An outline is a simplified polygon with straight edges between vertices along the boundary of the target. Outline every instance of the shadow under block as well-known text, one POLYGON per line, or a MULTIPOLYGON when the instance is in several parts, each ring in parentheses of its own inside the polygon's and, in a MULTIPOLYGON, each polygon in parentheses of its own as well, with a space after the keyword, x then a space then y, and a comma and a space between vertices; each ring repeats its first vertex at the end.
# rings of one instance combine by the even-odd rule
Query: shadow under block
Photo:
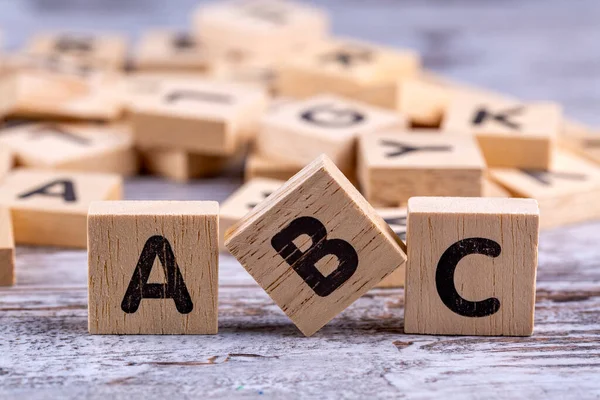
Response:
POLYGON ((10 212, 8 208, 1 207, 0 210, 0 286, 10 286, 14 284, 15 280, 15 244, 13 234, 13 229, 10 212))
POLYGON ((133 146, 133 140, 129 127, 124 124, 116 124, 110 125, 86 123, 50 123, 30 123, 0 130, 0 145, 4 145, 11 149, 16 157, 17 165, 34 168, 88 172, 112 173, 129 176, 136 174, 138 170, 137 154, 133 146))
POLYGON ((143 34, 138 47, 135 57, 135 66, 138 71, 165 71, 206 72, 209 68, 210 60, 206 50, 197 39, 188 33, 165 30, 152 30, 143 34))
POLYGON ((233 1, 216 1, 198 7, 193 16, 193 26, 196 37, 208 48, 210 53, 215 56, 244 55, 248 54, 270 60, 282 59, 297 51, 321 40, 329 33, 329 19, 326 13, 317 8, 298 2, 275 0, 235 0, 233 1))
POLYGON ((117 202, 95 202, 91 204, 88 218, 89 308, 88 326, 90 334, 217 334, 218 326, 218 204, 211 201, 121 201, 117 202))
POLYGON ((225 246, 304 334, 310 336, 406 261, 404 245, 335 165, 325 156, 320 156, 256 207, 225 234, 225 246))
POLYGON ((562 112, 559 105, 552 103, 532 103, 524 104, 470 95, 453 96, 443 123, 443 130, 451 132, 474 134, 477 138, 488 167, 505 167, 546 169, 550 167, 553 147, 562 128, 562 112))
POLYGON ((230 158, 223 156, 219 156, 189 153, 182 150, 158 149, 145 149, 140 151, 143 165, 146 170, 151 174, 171 179, 180 182, 186 182, 192 179, 208 177, 218 175, 225 168, 229 165, 230 158))
POLYGON ((219 223, 220 227, 219 248, 224 251, 224 237, 225 231, 231 227, 240 220, 255 207, 285 183, 285 181, 260 178, 255 178, 245 183, 222 203, 220 208, 219 223))
POLYGON ((350 98, 384 108, 398 109, 400 96, 399 80, 416 76, 420 67, 420 57, 413 51, 387 48, 360 41, 345 39, 328 39, 286 58, 277 71, 277 88, 280 95, 301 98, 306 98, 322 93, 331 93, 350 98))
POLYGON ((267 112, 262 121, 262 127, 257 137, 256 146, 257 152, 265 157, 306 165, 321 154, 326 154, 344 173, 349 174, 354 170, 355 164, 356 140, 359 135, 371 133, 390 128, 403 128, 407 125, 403 117, 397 113, 330 95, 322 95, 306 100, 284 104, 267 112))
POLYGON ((381 207, 391 207, 405 204, 411 196, 452 196, 461 197, 465 196, 476 197, 483 195, 483 176, 485 164, 474 138, 467 135, 443 135, 432 133, 413 133, 398 131, 389 131, 360 136, 358 156, 358 177, 365 196, 371 203, 381 207))
POLYGON ((508 189, 514 197, 534 198, 538 201, 541 215, 540 224, 542 228, 551 228, 600 218, 600 206, 598 202, 600 195, 600 166, 572 154, 562 151, 556 151, 552 165, 549 170, 530 170, 499 168, 493 168, 489 170, 490 177, 508 189))
POLYGON ((248 181, 255 178, 265 178, 286 181, 301 170, 305 164, 301 163, 296 163, 280 160, 274 160, 252 151, 246 158, 244 169, 244 179, 248 181))
MULTIPOLYGON (((399 207, 397 208, 379 208, 375 210, 384 220, 395 234, 406 244, 407 208, 403 207, 399 207)), ((401 266, 385 278, 378 284, 377 283, 376 288, 390 288, 403 287, 405 280, 405 271, 406 263, 401 266)))
POLYGON ((87 244, 86 235, 87 212, 90 202, 100 200, 117 200, 122 198, 122 179, 119 175, 36 170, 30 169, 16 169, 9 173, 0 185, 0 206, 10 208, 13 222, 15 240, 17 244, 85 248, 87 244))
POLYGON ((256 132, 260 118, 267 105, 267 97, 264 91, 239 85, 198 80, 175 80, 162 83, 155 93, 138 99, 137 103, 133 106, 132 121, 136 144, 142 148, 162 148, 182 150, 209 155, 232 155, 241 143, 256 132))
POLYGON ((536 271, 538 260, 539 210, 535 200, 529 199, 415 197, 410 199, 408 206, 408 260, 406 273, 404 333, 459 335, 527 336, 533 333, 534 321, 536 271))

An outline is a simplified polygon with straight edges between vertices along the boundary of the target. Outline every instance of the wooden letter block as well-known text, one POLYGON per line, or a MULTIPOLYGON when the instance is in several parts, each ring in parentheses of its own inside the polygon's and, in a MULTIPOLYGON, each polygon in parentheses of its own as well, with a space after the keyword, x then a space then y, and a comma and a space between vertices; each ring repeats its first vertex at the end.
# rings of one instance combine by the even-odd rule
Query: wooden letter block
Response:
MULTIPOLYGON (((384 220, 395 234, 406 244, 407 209, 404 207, 397 208, 380 208, 375 210, 384 220)), ((379 288, 395 288, 404 286, 405 278, 405 271, 406 263, 401 266, 381 281, 376 287, 379 288)))
POLYGON ((138 170, 137 154, 133 146, 133 139, 128 127, 123 124, 106 125, 102 124, 64 123, 27 123, 12 128, 0 130, 0 144, 9 147, 16 156, 18 165, 43 169, 68 170, 73 171, 114 173, 128 176, 136 174, 138 170))
POLYGON ((553 103, 537 103, 523 104, 495 99, 488 100, 484 97, 469 95, 453 97, 443 123, 443 129, 447 131, 472 134, 476 135, 482 152, 489 167, 505 167, 539 169, 546 169, 550 167, 553 146, 562 127, 562 112, 560 107, 553 103))
POLYGON ((98 200, 119 200, 122 196, 122 179, 119 175, 35 170, 31 169, 16 169, 8 174, 0 184, 0 206, 10 208, 14 229, 15 241, 20 244, 85 248, 87 244, 86 235, 87 212, 90 202, 98 200))
POLYGON ((224 246, 224 235, 225 231, 234 225, 256 206, 263 201, 275 191, 284 184, 285 181, 260 178, 255 178, 245 183, 229 197, 223 203, 220 208, 219 223, 220 227, 219 248, 222 250, 226 250, 224 246))
POLYGON ((217 316, 218 284, 218 203, 207 201, 200 202, 148 201, 121 201, 117 202, 95 202, 91 204, 88 217, 89 307, 88 327, 91 334, 216 334, 218 329, 217 316))
POLYGON ((411 196, 482 196, 483 176, 485 164, 473 137, 462 135, 444 135, 433 133, 411 133, 396 131, 385 132, 361 136, 359 140, 358 173, 360 183, 366 198, 373 204, 380 206, 396 206, 405 204, 411 196))
POLYGON ((10 212, 7 208, 0 208, 0 286, 10 286, 14 284, 15 280, 15 244, 13 234, 13 229, 10 212))
POLYGON ((385 277, 404 264, 406 259, 404 245, 335 165, 324 155, 307 166, 225 233, 225 245, 228 249, 305 335, 309 336, 313 334, 367 291, 382 281, 385 277))
POLYGON ((600 163, 600 130, 589 127, 577 122, 568 120, 564 123, 562 131, 559 137, 559 147, 567 149, 576 153, 581 156, 590 160, 596 163, 600 163))
POLYGON ((408 259, 406 273, 405 312, 405 333, 460 335, 488 335, 527 336, 533 333, 539 225, 539 210, 535 200, 528 199, 415 197, 410 199, 408 206, 408 259))
POLYGON ((356 139, 359 134, 371 133, 388 128, 403 128, 407 122, 398 114, 360 103, 353 102, 334 96, 324 95, 303 101, 284 104, 268 112, 264 117, 262 127, 257 138, 256 150, 263 156, 305 165, 321 154, 326 154, 344 173, 349 174, 354 170, 355 162, 356 139))
POLYGON ((597 200, 600 196, 600 167, 593 163, 566 152, 556 151, 551 168, 547 170, 514 169, 504 168, 493 168, 489 171, 491 178, 509 190, 513 196, 518 197, 533 198, 538 200, 541 217, 540 223, 542 228, 551 228, 600 218, 600 206, 597 200))
POLYGON ((167 178, 179 182, 187 182, 196 178, 203 178, 218 175, 229 163, 229 158, 224 156, 209 155, 189 153, 183 150, 157 149, 146 149, 140 151, 145 170, 151 174, 167 178))
POLYGON ((220 83, 197 80, 173 80, 162 84, 155 94, 139 100, 133 108, 132 118, 135 141, 141 148, 162 148, 182 150, 210 155, 232 155, 236 150, 240 142, 257 132, 259 120, 267 105, 267 97, 264 91, 233 84, 220 83))
POLYGON ((206 72, 209 68, 209 58, 206 51, 196 38, 187 33, 164 30, 153 30, 146 33, 142 36, 136 56, 135 63, 137 69, 141 71, 165 71, 206 72))
POLYGON ((255 152, 251 152, 246 158, 244 170, 244 179, 248 181, 255 178, 266 178, 284 181, 289 179, 303 168, 304 164, 300 163, 295 163, 287 161, 271 159, 255 152))

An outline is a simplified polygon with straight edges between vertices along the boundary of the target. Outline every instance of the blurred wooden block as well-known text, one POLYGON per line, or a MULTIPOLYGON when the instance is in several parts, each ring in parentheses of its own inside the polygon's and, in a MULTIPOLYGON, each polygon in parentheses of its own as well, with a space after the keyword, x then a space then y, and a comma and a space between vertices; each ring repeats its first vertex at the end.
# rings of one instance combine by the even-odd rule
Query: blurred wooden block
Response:
POLYGON ((483 197, 493 197, 508 198, 512 197, 511 193, 507 189, 490 178, 486 176, 483 181, 483 197))
POLYGON ((0 76, 0 113, 12 117, 54 118, 78 120, 116 120, 122 112, 123 105, 118 92, 119 80, 116 76, 82 76, 44 71, 21 71, 0 76))
POLYGON ((209 201, 123 201, 119 202, 95 202, 90 205, 88 234, 89 238, 88 260, 89 264, 89 306, 88 329, 91 334, 216 334, 218 329, 217 314, 218 292, 218 203, 209 201))
POLYGON ((245 183, 222 203, 220 208, 219 223, 220 229, 219 246, 220 250, 225 251, 224 240, 225 231, 234 225, 256 206, 263 201, 276 190, 284 184, 285 181, 260 178, 256 178, 245 183))
POLYGON ((241 263, 244 267, 305 335, 310 336, 384 278, 402 265, 406 260, 404 246, 375 211, 329 159, 322 155, 276 191, 225 233, 225 246, 241 263))
POLYGON ((192 179, 208 177, 217 175, 228 165, 229 157, 189 153, 182 150, 158 149, 146 149, 140 151, 144 168, 151 174, 171 179, 180 182, 186 182, 192 179))
POLYGON ((306 47, 322 39, 327 35, 329 28, 329 20, 326 14, 319 9, 297 2, 274 0, 236 0, 214 2, 199 6, 193 17, 194 32, 198 38, 209 50, 211 54, 218 56, 236 54, 248 54, 272 60, 284 58, 293 52, 306 47))
POLYGON ((4 177, 12 168, 14 164, 14 159, 12 151, 7 147, 1 144, 0 145, 0 182, 4 177))
POLYGON ((256 150, 265 157, 305 165, 321 154, 326 154, 345 174, 351 174, 355 165, 356 137, 360 134, 376 132, 388 128, 403 128, 406 124, 404 118, 396 113, 329 95, 322 95, 307 100, 284 104, 267 112, 262 121, 262 127, 256 140, 256 150))
POLYGON ((552 150, 562 125, 562 113, 559 105, 552 103, 534 103, 522 104, 514 102, 508 102, 471 95, 453 97, 443 124, 443 130, 460 133, 462 132, 476 135, 482 152, 489 167, 505 167, 546 169, 550 167, 551 163, 552 150))
POLYGON ((67 170, 72 171, 113 173, 128 176, 135 175, 138 171, 138 165, 137 154, 133 146, 133 140, 129 127, 123 124, 59 123, 46 122, 26 124, 7 129, 0 130, 0 145, 4 145, 11 149, 16 157, 18 165, 43 169, 67 170))
POLYGON ((26 53, 37 55, 67 55, 82 61, 95 64, 103 68, 116 69, 120 69, 124 67, 127 48, 127 43, 124 36, 116 34, 109 34, 95 35, 71 33, 41 33, 33 36, 30 40, 25 49, 26 53))
POLYGON ((411 133, 399 131, 388 131, 366 135, 362 135, 359 139, 358 166, 357 170, 360 184, 364 194, 371 204, 390 207, 406 204, 409 198, 415 196, 482 196, 483 174, 486 166, 474 138, 464 135, 442 135, 431 132, 425 133, 411 133))
POLYGON ((203 73, 209 71, 210 59, 206 51, 200 42, 189 33, 166 30, 151 30, 143 34, 135 58, 135 66, 137 70, 146 71, 181 71, 203 73))
POLYGON ((563 128, 559 137, 559 146, 562 148, 567 149, 587 159, 596 163, 600 163, 600 129, 595 129, 575 121, 565 120, 563 126, 563 128))
POLYGON ((245 181, 249 181, 255 178, 265 178, 286 181, 301 170, 303 166, 302 164, 270 159, 255 152, 251 152, 246 158, 244 170, 244 177, 245 181))
POLYGON ((12 286, 15 282, 15 244, 13 234, 13 229, 10 212, 7 208, 2 207, 0 210, 0 286, 12 286))
POLYGON ((505 187, 516 197, 534 198, 538 200, 541 216, 541 228, 551 228, 573 223, 596 219, 600 218, 600 207, 597 200, 600 195, 600 167, 589 161, 563 151, 557 151, 551 167, 548 171, 542 170, 528 170, 501 168, 493 168, 489 170, 490 177, 505 187))
POLYGON ((417 197, 410 200, 408 206, 408 243, 409 249, 406 276, 404 333, 455 335, 483 335, 528 336, 533 333, 539 225, 539 211, 536 201, 530 199, 469 198, 447 198, 417 197))
MULTIPOLYGON (((375 210, 384 220, 395 234, 406 244, 407 209, 404 207, 399 207, 397 208, 380 208, 375 210)), ((406 263, 405 263, 385 278, 378 284, 374 287, 381 288, 391 288, 404 287, 405 277, 405 271, 406 263)))
POLYGON ((16 169, 7 175, 0 185, 0 206, 11 209, 16 244, 86 248, 86 221, 89 204, 97 200, 116 200, 122 198, 122 179, 119 175, 36 170, 32 169, 16 169))
POLYGON ((310 47, 286 58, 278 71, 277 89, 280 95, 301 98, 305 98, 324 93, 332 93, 381 107, 394 109, 398 109, 400 93, 399 80, 416 76, 420 66, 420 60, 416 52, 381 47, 368 43, 346 39, 331 39, 310 47))
POLYGON ((421 77, 416 78, 401 80, 399 91, 399 104, 397 109, 410 121, 413 126, 436 128, 440 126, 451 98, 451 92, 447 87, 428 80, 421 77))
POLYGON ((214 61, 212 65, 211 76, 215 79, 220 81, 237 83, 254 86, 264 90, 272 94, 277 94, 276 80, 276 69, 274 63, 263 59, 245 56, 238 58, 234 57, 227 57, 214 61))
POLYGON ((209 155, 232 155, 241 143, 254 135, 258 128, 258 122, 267 105, 267 97, 264 91, 239 85, 197 80, 173 80, 162 84, 156 93, 139 99, 133 109, 132 120, 136 144, 142 148, 168 148, 209 155))

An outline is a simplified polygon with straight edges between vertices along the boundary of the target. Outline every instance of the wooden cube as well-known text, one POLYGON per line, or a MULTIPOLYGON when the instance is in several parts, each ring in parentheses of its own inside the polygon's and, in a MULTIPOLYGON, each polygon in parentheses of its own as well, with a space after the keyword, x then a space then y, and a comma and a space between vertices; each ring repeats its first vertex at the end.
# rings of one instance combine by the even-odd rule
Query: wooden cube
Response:
POLYGON ((87 212, 90 202, 98 200, 116 200, 122 198, 122 179, 119 175, 36 170, 32 169, 17 169, 10 172, 0 184, 0 206, 10 208, 13 222, 15 240, 17 244, 85 248, 87 244, 86 235, 87 212))
MULTIPOLYGON (((380 208, 375 210, 384 220, 395 234, 406 244, 407 208, 406 207, 400 207, 396 208, 380 208)), ((405 271, 406 263, 405 263, 381 281, 376 287, 379 288, 395 288, 404 286, 405 278, 405 271)))
POLYGON ((396 113, 329 95, 322 95, 307 100, 284 104, 267 112, 262 121, 262 127, 257 137, 256 151, 266 157, 305 165, 321 154, 326 154, 344 173, 349 174, 354 170, 355 164, 356 138, 361 134, 371 133, 388 128, 403 128, 407 124, 402 116, 396 113))
POLYGON ((451 98, 451 90, 445 86, 421 76, 418 77, 405 79, 400 82, 398 106, 397 108, 410 122, 412 126, 422 127, 437 128, 440 126, 451 98))
POLYGON ((247 54, 273 60, 284 58, 296 51, 313 44, 326 36, 329 29, 329 19, 324 12, 316 8, 297 2, 274 0, 236 0, 214 2, 199 6, 193 17, 194 32, 197 36, 213 55, 247 54))
POLYGON ((313 334, 367 291, 404 263, 406 259, 404 245, 327 156, 321 156, 296 175, 225 233, 225 246, 306 336, 313 334))
POLYGON ((115 69, 120 69, 124 66, 127 49, 127 44, 126 40, 122 35, 114 34, 93 35, 73 33, 40 33, 32 37, 26 47, 24 51, 30 54, 47 56, 56 55, 66 55, 81 61, 95 64, 102 68, 115 69))
POLYGON ((533 333, 539 225, 539 210, 535 200, 527 199, 414 197, 409 200, 408 207, 408 259, 406 271, 405 310, 404 333, 456 335, 480 335, 529 336, 533 333))
POLYGON ((211 77, 220 81, 231 82, 254 86, 262 89, 271 94, 277 94, 277 89, 276 85, 277 81, 276 76, 277 73, 274 62, 254 57, 245 56, 238 58, 234 57, 219 59, 212 64, 211 77))
POLYGON ((600 163, 600 130, 592 128, 576 121, 566 120, 563 125, 563 128, 559 137, 559 147, 562 148, 567 149, 583 157, 596 163, 600 163))
POLYGON ((47 122, 45 123, 29 123, 6 129, 0 130, 0 145, 4 145, 11 149, 16 157, 18 165, 43 169, 50 169, 89 172, 96 172, 113 173, 130 176, 136 174, 138 170, 137 154, 133 146, 133 140, 129 127, 124 124, 58 123, 47 122))
POLYGON ((15 282, 15 244, 13 234, 13 228, 9 209, 2 207, 0 210, 0 286, 12 286, 15 282))
POLYGON ((277 87, 279 95, 304 98, 323 93, 332 93, 381 107, 397 109, 400 101, 400 79, 415 77, 420 67, 419 55, 412 51, 387 48, 360 41, 345 39, 330 39, 287 57, 277 72, 277 87))
POLYGON ((216 334, 218 329, 217 315, 218 287, 218 203, 209 201, 121 201, 117 202, 95 202, 91 204, 88 218, 89 307, 88 327, 91 334, 216 334))
POLYGON ((267 105, 267 98, 264 91, 239 85, 196 80, 173 80, 162 84, 156 93, 139 100, 133 108, 132 120, 135 140, 137 145, 143 148, 164 148, 181 150, 209 155, 232 155, 237 149, 240 143, 255 133, 258 128, 258 121, 267 105))
POLYGON ((377 206, 396 206, 405 204, 411 196, 481 196, 485 164, 474 138, 467 135, 442 135, 431 132, 413 133, 398 131, 389 131, 381 133, 362 135, 359 140, 358 171, 359 182, 367 199, 377 206))
POLYGON ((304 164, 291 162, 282 160, 271 159, 253 151, 246 158, 244 170, 244 176, 245 182, 255 178, 266 178, 284 181, 289 179, 303 168, 304 164))
POLYGON ((562 112, 559 105, 552 103, 531 103, 525 104, 471 95, 453 96, 443 123, 443 130, 454 132, 473 134, 477 137, 482 152, 489 167, 504 167, 546 169, 551 165, 552 150, 562 126, 562 112))
POLYGON ((220 228, 219 247, 222 251, 226 250, 224 243, 224 237, 225 231, 234 225, 256 206, 263 201, 285 183, 283 180, 277 180, 261 178, 255 178, 245 183, 222 203, 220 209, 219 222, 220 228))
POLYGON ((563 151, 557 151, 550 170, 511 169, 507 168, 492 168, 489 172, 491 178, 509 190, 514 197, 534 198, 538 200, 541 216, 541 228, 551 228, 600 218, 600 207, 597 201, 600 195, 600 166, 577 156, 563 151))
POLYGON ((198 40, 188 33, 169 30, 152 30, 143 34, 135 57, 135 65, 137 70, 144 71, 168 71, 205 72, 209 70, 210 60, 206 50, 198 40))
POLYGON ((183 150, 163 149, 146 149, 140 151, 144 168, 151 174, 167 178, 179 182, 187 182, 196 178, 201 178, 214 176, 222 172, 229 162, 229 157, 189 153, 183 150))

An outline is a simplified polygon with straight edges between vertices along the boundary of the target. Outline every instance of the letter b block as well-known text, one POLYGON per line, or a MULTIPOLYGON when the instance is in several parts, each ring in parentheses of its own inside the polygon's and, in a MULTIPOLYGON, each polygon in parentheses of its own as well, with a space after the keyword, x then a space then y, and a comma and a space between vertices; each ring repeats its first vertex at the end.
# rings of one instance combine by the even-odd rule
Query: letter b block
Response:
POLYGON ((115 202, 94 202, 90 207, 88 219, 89 293, 89 332, 94 334, 217 334, 218 242, 218 206, 217 202, 131 201, 115 202))
POLYGON ((330 160, 324 155, 310 164, 267 198, 228 231, 225 236, 225 246, 292 320, 303 333, 309 337, 363 294, 404 263, 406 259, 403 244, 381 218, 330 160))
POLYGON ((408 230, 407 243, 409 247, 408 261, 406 270, 405 333, 467 335, 490 335, 527 336, 532 334, 535 296, 539 224, 539 212, 537 202, 531 199, 415 197, 408 202, 408 230))

